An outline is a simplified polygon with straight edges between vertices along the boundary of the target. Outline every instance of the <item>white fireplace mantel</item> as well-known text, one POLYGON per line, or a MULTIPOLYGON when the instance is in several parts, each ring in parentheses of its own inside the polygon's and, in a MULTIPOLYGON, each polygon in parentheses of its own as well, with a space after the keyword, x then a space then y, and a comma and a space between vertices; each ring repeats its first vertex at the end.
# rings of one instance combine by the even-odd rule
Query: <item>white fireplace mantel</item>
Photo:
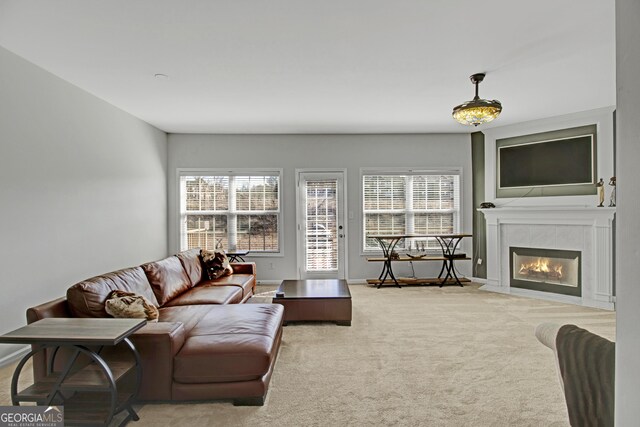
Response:
POLYGON ((487 230, 487 283, 482 289, 542 298, 600 308, 614 309, 612 268, 612 223, 615 213, 614 207, 562 206, 536 206, 534 207, 502 207, 478 210, 485 215, 487 230), (577 250, 582 252, 582 297, 574 297, 510 287, 509 266, 509 246, 555 249, 577 250))

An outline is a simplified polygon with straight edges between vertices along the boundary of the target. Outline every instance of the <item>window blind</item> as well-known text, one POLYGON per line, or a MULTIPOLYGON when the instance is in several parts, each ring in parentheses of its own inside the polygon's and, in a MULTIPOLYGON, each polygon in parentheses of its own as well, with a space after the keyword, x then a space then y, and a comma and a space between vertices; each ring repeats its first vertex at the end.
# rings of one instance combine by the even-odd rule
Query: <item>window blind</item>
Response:
POLYGON ((279 232, 280 200, 279 196, 280 174, 244 175, 235 175, 231 173, 223 175, 186 175, 180 177, 181 217, 181 249, 199 247, 204 249, 247 250, 254 252, 279 252, 279 232))
POLYGON ((306 193, 305 202, 306 206, 305 219, 305 231, 306 271, 326 272, 338 270, 338 264, 337 217, 338 202, 337 195, 337 180, 309 180, 305 181, 306 193))
MULTIPOLYGON (((366 236, 375 234, 449 234, 459 232, 460 189, 460 174, 443 174, 419 172, 411 172, 387 174, 383 173, 363 174, 363 221, 364 251, 378 251, 379 247, 375 240, 366 236)), ((430 238, 421 243, 412 238, 409 242, 400 242, 398 249, 412 249, 406 245, 418 245, 427 249, 438 249, 437 243, 430 238)))

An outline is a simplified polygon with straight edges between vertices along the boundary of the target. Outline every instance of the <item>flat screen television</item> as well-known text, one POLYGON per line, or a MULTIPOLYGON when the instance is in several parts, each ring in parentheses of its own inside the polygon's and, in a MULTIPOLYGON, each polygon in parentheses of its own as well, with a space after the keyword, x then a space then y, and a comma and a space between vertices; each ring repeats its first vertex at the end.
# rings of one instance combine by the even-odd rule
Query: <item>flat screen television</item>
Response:
POLYGON ((553 130, 535 134, 512 136, 496 140, 496 198, 506 198, 561 196, 579 196, 596 194, 597 170, 597 138, 598 128, 597 123, 578 127, 553 130))
POLYGON ((596 185, 595 169, 595 147, 594 134, 588 134, 547 140, 521 143, 498 146, 498 189, 508 189, 560 186, 596 185))

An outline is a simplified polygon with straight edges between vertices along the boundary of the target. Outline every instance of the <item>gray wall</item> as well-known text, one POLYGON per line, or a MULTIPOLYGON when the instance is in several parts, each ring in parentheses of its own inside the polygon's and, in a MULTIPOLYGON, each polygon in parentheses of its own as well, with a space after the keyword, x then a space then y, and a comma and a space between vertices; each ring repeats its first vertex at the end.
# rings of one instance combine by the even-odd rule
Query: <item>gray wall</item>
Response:
MULTIPOLYGON (((277 258, 249 258, 257 263, 258 279, 262 281, 296 277, 295 168, 348 168, 348 196, 347 209, 354 213, 354 218, 348 221, 348 278, 354 280, 378 277, 381 265, 377 263, 367 263, 361 252, 361 210, 360 167, 461 167, 463 171, 462 207, 463 211, 462 230, 470 233, 472 228, 471 207, 471 154, 469 134, 428 135, 193 135, 171 134, 169 138, 169 246, 172 251, 178 251, 176 168, 284 168, 284 177, 282 185, 284 239, 284 256, 277 258), (271 262, 275 268, 270 269, 271 262)), ((438 264, 425 262, 416 267, 418 275, 437 275, 440 270, 438 264)), ((470 261, 457 263, 464 275, 471 275, 470 261)), ((397 271, 401 276, 410 274, 408 264, 398 263, 397 271)), ((468 246, 463 249, 471 254, 471 240, 465 239, 468 246)))
MULTIPOLYGON (((25 311, 27 307, 64 295, 67 287, 84 278, 162 257, 167 254, 166 225, 166 134, 31 64, 0 47, 0 284, 3 296, 0 300, 0 334, 25 324, 25 311)), ((1 345, 0 362, 18 347, 1 345)))
POLYGON ((640 114, 640 83, 637 78, 640 74, 640 57, 638 49, 640 45, 640 3, 636 0, 616 0, 617 116, 617 144, 616 163, 618 188, 617 201, 616 247, 617 261, 616 269, 617 281, 616 392, 616 426, 637 426, 640 419, 640 406, 638 402, 640 395, 640 369, 638 369, 638 356, 640 352, 640 287, 637 282, 640 275, 640 227, 639 223, 640 213, 640 170, 637 165, 640 158, 640 122, 637 118, 640 114))

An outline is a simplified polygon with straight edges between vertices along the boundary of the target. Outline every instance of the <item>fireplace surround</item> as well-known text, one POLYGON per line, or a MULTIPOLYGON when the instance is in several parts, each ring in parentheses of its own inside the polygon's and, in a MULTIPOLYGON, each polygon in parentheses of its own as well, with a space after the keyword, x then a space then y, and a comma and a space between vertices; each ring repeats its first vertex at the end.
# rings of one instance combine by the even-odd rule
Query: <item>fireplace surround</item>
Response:
POLYGON ((613 275, 613 222, 615 215, 615 208, 578 206, 529 206, 527 207, 502 207, 478 210, 485 215, 487 250, 486 258, 487 268, 486 284, 480 289, 613 310, 615 306, 613 275), (581 252, 580 281, 580 295, 569 295, 513 286, 510 281, 512 258, 509 247, 532 248, 543 248, 581 252))

